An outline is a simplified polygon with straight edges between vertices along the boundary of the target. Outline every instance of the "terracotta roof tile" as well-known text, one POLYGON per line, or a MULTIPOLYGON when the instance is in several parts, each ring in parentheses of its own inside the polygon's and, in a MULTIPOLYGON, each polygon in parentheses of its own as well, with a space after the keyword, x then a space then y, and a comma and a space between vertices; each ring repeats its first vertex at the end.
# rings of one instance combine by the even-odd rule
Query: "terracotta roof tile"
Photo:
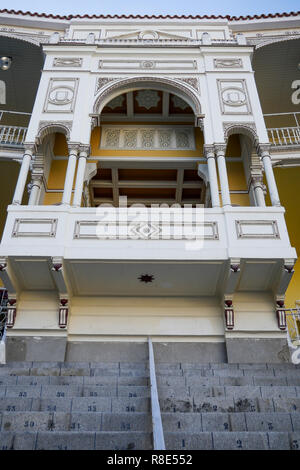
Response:
POLYGON ((89 15, 88 14, 82 15, 77 14, 75 15, 56 15, 43 13, 31 12, 27 11, 2 9, 0 13, 6 14, 27 16, 45 18, 64 20, 79 19, 226 19, 230 21, 251 20, 273 18, 279 18, 300 16, 300 11, 296 12, 285 12, 281 13, 239 16, 221 15, 133 15, 131 14, 127 15, 123 14, 119 15, 95 15, 97 14, 89 15))

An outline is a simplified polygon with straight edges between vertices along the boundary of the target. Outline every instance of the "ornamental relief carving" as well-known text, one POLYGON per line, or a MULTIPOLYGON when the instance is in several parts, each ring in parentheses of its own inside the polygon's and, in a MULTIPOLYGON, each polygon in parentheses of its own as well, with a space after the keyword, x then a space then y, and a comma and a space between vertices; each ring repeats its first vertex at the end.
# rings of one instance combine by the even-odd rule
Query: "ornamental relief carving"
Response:
MULTIPOLYGON (((181 82, 176 78, 151 76, 147 77, 145 76, 141 77, 139 76, 135 77, 125 78, 124 77, 109 79, 117 82, 110 85, 100 93, 96 100, 94 104, 93 111, 94 114, 98 114, 102 103, 105 98, 111 94, 114 90, 122 87, 123 88, 134 83, 139 84, 145 82, 149 82, 158 83, 163 85, 167 85, 175 87, 190 97, 191 100, 194 104, 194 110, 197 115, 201 115, 201 106, 199 97, 199 93, 194 93, 196 92, 185 85, 179 83, 181 82)), ((101 88, 105 86, 102 84, 101 88)))
POLYGON ((243 79, 238 80, 230 79, 217 79, 218 86, 219 98, 222 114, 251 114, 251 108, 246 85, 246 81, 243 79))
POLYGON ((74 110, 77 93, 79 79, 77 78, 72 79, 66 78, 52 78, 49 82, 44 108, 44 112, 53 113, 70 113, 74 110))
POLYGON ((241 133, 249 136, 254 142, 258 142, 258 137, 256 127, 254 122, 240 122, 236 121, 238 122, 227 122, 223 123, 224 135, 225 141, 228 141, 227 140, 231 134, 236 133, 241 133))
POLYGON ((101 77, 97 79, 96 83, 95 94, 102 88, 109 83, 113 82, 117 80, 120 80, 120 78, 115 78, 101 77))
POLYGON ((54 58, 53 63, 53 67, 81 67, 83 59, 81 58, 66 58, 63 57, 59 58, 54 58))
POLYGON ((127 148, 136 148, 137 146, 137 130, 131 130, 129 131, 124 131, 124 147, 127 148))
POLYGON ((182 149, 195 150, 195 140, 194 129, 187 127, 168 128, 164 129, 155 127, 135 127, 131 129, 125 127, 119 128, 115 128, 104 125, 101 139, 100 148, 111 149, 130 149, 134 150, 138 149, 151 150, 149 149, 174 150, 178 150, 182 149))
POLYGON ((182 78, 174 77, 175 79, 187 84, 194 88, 195 90, 200 91, 199 83, 197 78, 191 77, 182 78))
POLYGON ((215 58, 214 60, 213 58, 214 67, 217 68, 243 68, 243 66, 242 59, 240 58, 227 59, 215 58))

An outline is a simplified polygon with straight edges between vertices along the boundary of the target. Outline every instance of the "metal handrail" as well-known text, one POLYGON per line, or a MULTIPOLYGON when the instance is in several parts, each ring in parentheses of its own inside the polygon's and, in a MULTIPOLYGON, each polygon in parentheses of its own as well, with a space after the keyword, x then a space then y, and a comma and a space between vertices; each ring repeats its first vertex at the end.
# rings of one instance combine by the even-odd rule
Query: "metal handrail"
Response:
POLYGON ((149 355, 150 384, 151 388, 151 406, 152 418, 153 440, 153 446, 154 450, 165 450, 165 442, 160 409, 158 395, 157 386, 154 357, 152 341, 150 337, 148 337, 149 355))

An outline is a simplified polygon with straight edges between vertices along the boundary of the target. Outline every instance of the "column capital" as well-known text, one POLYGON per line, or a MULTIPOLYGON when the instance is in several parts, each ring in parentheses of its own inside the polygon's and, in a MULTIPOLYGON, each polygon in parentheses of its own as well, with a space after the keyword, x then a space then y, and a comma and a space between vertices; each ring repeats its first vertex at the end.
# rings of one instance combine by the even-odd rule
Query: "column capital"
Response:
POLYGON ((270 156, 270 152, 271 144, 268 143, 260 144, 260 142, 257 146, 257 152, 260 157, 263 158, 266 156, 270 156))
POLYGON ((199 127, 202 131, 204 127, 204 123, 203 121, 204 115, 202 114, 198 115, 195 115, 195 127, 199 127))
POLYGON ((92 131, 95 127, 99 127, 100 125, 100 115, 96 114, 89 114, 89 115, 91 118, 91 125, 92 131))
POLYGON ((36 144, 34 143, 25 143, 24 146, 24 155, 27 154, 25 155, 30 155, 32 156, 35 152, 36 154, 37 147, 36 149, 36 144))
POLYGON ((222 154, 225 155, 226 151, 226 144, 224 143, 216 143, 215 145, 214 143, 214 148, 215 152, 217 155, 218 157, 218 154, 222 154))
POLYGON ((73 142, 69 142, 68 145, 68 149, 69 155, 75 155, 77 156, 79 152, 80 147, 80 143, 73 142))
POLYGON ((86 144, 80 144, 79 149, 79 153, 81 157, 86 157, 87 159, 87 157, 90 153, 90 145, 86 144), (86 155, 81 155, 84 154, 86 155))
POLYGON ((214 159, 215 155, 215 152, 214 145, 212 144, 204 144, 203 148, 204 150, 204 155, 207 159, 213 157, 214 159))

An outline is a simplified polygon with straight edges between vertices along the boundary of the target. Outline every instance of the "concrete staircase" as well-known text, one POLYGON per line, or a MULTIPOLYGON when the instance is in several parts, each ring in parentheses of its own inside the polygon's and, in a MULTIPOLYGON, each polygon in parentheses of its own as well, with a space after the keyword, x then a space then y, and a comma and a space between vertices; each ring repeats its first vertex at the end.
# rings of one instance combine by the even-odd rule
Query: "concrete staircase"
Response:
MULTIPOLYGON (((129 450, 152 449, 152 428, 150 394, 148 362, 76 363, 11 362, 4 366, 0 366, 0 449, 48 450, 129 450)), ((300 449, 300 367, 289 364, 233 364, 157 363, 156 372, 166 447, 170 450, 249 449, 268 449, 279 450, 300 449)))

